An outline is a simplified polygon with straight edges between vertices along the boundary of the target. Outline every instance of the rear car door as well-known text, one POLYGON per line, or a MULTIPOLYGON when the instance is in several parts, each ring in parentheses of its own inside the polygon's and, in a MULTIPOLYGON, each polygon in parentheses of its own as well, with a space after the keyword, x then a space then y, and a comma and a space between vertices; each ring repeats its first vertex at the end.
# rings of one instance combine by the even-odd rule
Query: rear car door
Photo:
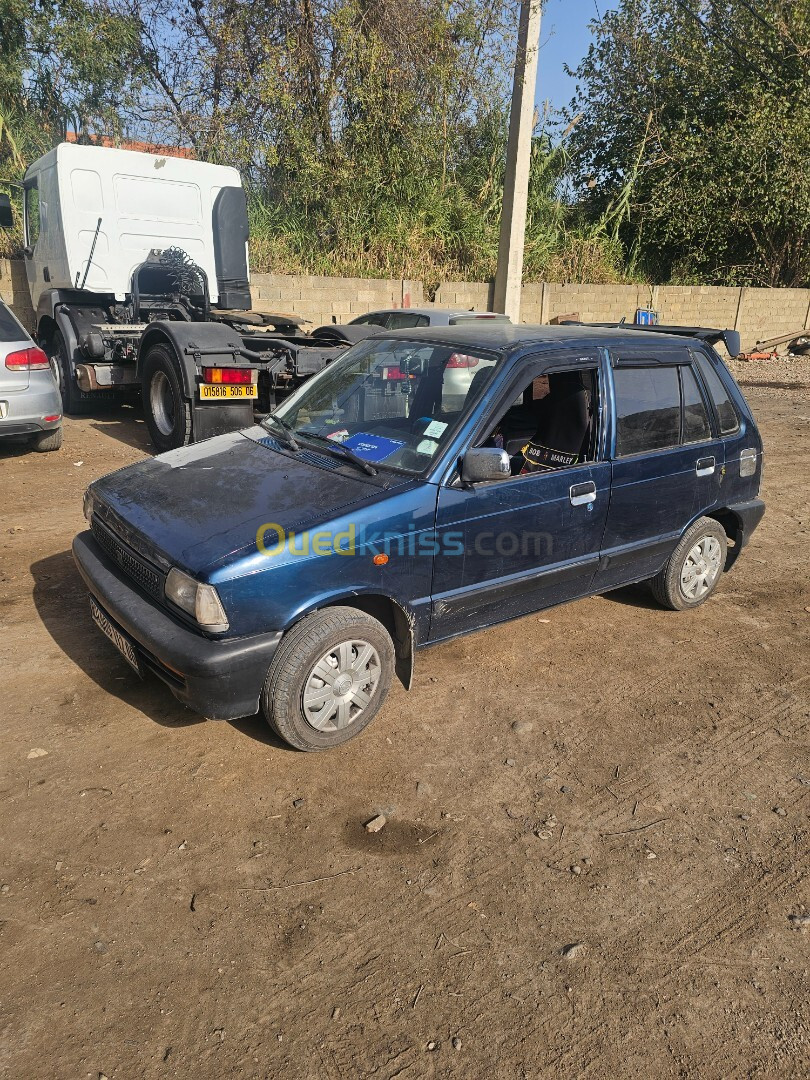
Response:
MULTIPOLYGON (((434 564, 431 641, 481 628, 587 594, 596 570, 610 496, 610 464, 602 459, 601 403, 604 383, 604 366, 597 351, 590 357, 576 356, 577 369, 587 371, 593 383, 590 429, 580 463, 546 472, 536 472, 464 487, 455 471, 439 489, 436 528, 437 549, 434 564)), ((508 382, 504 393, 483 418, 469 445, 478 445, 504 417, 505 409, 537 379, 550 371, 570 369, 572 360, 559 356, 525 365, 521 376, 508 382)))
POLYGON ((703 383, 696 376, 687 345, 667 344, 627 346, 612 353, 614 423, 611 435, 612 457, 611 502, 606 524, 599 570, 594 581, 594 590, 609 588, 655 575, 663 565, 686 527, 699 515, 717 504, 723 475, 723 448, 712 423, 703 383))

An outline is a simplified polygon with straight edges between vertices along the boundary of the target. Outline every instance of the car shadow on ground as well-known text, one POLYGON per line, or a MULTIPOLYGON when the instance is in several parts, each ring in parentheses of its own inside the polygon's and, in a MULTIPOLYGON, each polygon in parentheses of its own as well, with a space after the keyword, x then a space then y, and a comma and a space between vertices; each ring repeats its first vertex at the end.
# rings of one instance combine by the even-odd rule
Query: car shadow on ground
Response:
POLYGON ((654 598, 647 584, 640 583, 599 594, 602 599, 623 605, 642 609, 659 611, 663 610, 654 598))
POLYGON ((91 426, 101 434, 113 438, 122 443, 150 455, 154 454, 155 450, 151 443, 141 408, 122 406, 118 411, 107 414, 100 414, 94 417, 91 426))
POLYGON ((22 457, 35 454, 30 436, 3 436, 0 440, 0 460, 22 457))
MULTIPOLYGON (((90 616, 87 590, 77 570, 70 550, 34 562, 30 568, 34 583, 33 598, 38 614, 51 637, 63 653, 112 698, 116 699, 137 710, 154 722, 168 728, 186 727, 206 723, 214 723, 186 708, 173 697, 170 690, 155 676, 148 673, 142 681, 94 625, 90 616)), ((235 730, 267 746, 295 752, 273 734, 262 715, 257 715, 228 722, 235 730)))

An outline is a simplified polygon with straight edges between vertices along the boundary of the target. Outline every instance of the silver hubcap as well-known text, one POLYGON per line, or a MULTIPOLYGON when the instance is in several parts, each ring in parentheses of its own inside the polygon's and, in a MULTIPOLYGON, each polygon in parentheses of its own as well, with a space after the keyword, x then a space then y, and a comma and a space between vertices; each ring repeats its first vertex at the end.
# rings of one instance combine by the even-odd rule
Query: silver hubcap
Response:
POLYGON ((351 640, 339 643, 322 656, 312 669, 304 685, 302 701, 304 715, 308 723, 317 730, 327 732, 342 730, 358 720, 373 697, 381 676, 381 665, 378 653, 372 645, 362 640, 351 640))
POLYGON ((715 537, 707 536, 699 540, 688 553, 681 570, 680 583, 683 595, 690 600, 701 599, 712 587, 721 571, 721 545, 715 537))
POLYGON ((174 400, 171 385, 168 378, 164 372, 158 370, 151 380, 149 397, 151 413, 157 428, 162 435, 167 436, 171 434, 174 428, 174 400))

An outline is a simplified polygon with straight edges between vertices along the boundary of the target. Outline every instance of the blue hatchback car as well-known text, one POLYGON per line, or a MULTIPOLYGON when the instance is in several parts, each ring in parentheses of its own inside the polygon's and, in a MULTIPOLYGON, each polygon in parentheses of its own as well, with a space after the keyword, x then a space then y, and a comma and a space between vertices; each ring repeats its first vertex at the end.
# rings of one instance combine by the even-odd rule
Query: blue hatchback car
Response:
POLYGON ((703 604, 735 560, 765 512, 759 494, 763 446, 748 404, 711 343, 723 337, 734 352, 733 332, 573 325, 532 327, 478 323, 388 332, 362 341, 296 391, 261 424, 139 462, 94 482, 85 497, 89 528, 74 540, 74 557, 89 589, 92 618, 139 674, 156 673, 180 701, 208 717, 231 718, 262 712, 281 738, 301 750, 326 750, 358 734, 381 708, 395 674, 409 687, 416 649, 571 600, 647 580, 660 603, 674 610, 703 604), (463 401, 448 374, 460 366, 473 373, 463 401))

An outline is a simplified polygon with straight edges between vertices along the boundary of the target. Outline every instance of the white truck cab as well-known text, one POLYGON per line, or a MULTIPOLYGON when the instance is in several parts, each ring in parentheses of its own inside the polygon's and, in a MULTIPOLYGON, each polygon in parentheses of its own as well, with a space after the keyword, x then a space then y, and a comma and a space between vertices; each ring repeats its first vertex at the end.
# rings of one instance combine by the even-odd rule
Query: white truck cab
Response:
POLYGON ((26 269, 34 309, 38 311, 41 297, 48 291, 69 289, 109 295, 122 304, 131 295, 133 274, 155 249, 180 248, 206 273, 211 304, 224 307, 248 306, 247 218, 240 174, 236 169, 183 158, 114 148, 62 143, 32 164, 25 174, 24 225, 26 269), (239 224, 243 236, 234 235, 233 226, 239 224), (240 296, 233 295, 234 285, 239 287, 240 296))

